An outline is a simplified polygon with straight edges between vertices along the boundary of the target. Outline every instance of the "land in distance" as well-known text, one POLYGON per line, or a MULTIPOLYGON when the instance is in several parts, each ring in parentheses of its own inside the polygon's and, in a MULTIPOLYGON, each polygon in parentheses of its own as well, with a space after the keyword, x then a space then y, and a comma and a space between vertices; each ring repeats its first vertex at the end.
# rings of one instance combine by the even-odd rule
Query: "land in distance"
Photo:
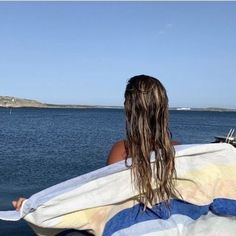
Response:
POLYGON ((44 103, 34 100, 18 98, 10 96, 0 96, 0 107, 9 108, 52 108, 95 108, 124 108, 121 106, 109 106, 91 105, 75 105, 67 104, 69 105, 57 104, 52 104, 44 103))
MULTIPOLYGON (((110 108, 115 109, 113 108, 119 109, 123 109, 123 106, 112 106, 92 105, 72 105, 52 104, 44 103, 34 100, 18 98, 11 96, 0 96, 0 107, 7 108, 27 108, 25 107, 34 108, 84 108, 110 108)), ((236 112, 236 109, 218 108, 213 107, 203 108, 188 108, 182 107, 184 108, 178 107, 171 107, 170 110, 189 111, 208 111, 229 112, 236 112)))

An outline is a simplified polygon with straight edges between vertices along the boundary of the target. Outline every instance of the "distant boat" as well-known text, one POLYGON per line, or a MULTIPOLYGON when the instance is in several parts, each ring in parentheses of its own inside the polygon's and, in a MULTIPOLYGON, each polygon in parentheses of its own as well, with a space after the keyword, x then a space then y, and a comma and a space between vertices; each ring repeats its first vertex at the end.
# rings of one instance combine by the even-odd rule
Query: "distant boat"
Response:
POLYGON ((182 108, 178 108, 175 110, 183 111, 187 111, 188 109, 188 111, 192 109, 188 107, 180 107, 182 108))
POLYGON ((227 135, 228 136, 215 136, 215 140, 214 143, 227 143, 232 144, 235 148, 236 146, 236 138, 235 129, 230 129, 230 130, 227 135))

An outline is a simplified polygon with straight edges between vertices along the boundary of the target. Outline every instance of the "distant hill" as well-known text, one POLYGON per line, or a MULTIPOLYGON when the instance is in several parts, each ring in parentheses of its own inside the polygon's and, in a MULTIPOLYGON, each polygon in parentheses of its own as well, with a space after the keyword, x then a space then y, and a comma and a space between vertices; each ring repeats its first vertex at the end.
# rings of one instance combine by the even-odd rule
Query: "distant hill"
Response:
POLYGON ((78 105, 68 105, 52 104, 42 103, 38 101, 34 100, 18 98, 9 96, 0 96, 0 107, 9 108, 19 108, 23 107, 42 108, 123 108, 120 106, 100 106, 78 105))
POLYGON ((35 100, 24 99, 8 96, 0 96, 0 107, 38 107, 40 108, 47 107, 47 104, 42 103, 35 100))

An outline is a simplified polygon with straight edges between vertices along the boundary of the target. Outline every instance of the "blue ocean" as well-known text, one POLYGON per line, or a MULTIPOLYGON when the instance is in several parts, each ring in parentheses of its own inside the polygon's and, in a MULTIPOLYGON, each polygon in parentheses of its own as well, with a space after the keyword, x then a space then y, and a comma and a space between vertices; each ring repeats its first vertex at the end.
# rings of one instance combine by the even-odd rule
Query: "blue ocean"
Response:
MULTIPOLYGON (((124 111, 121 109, 36 109, 28 108, 12 109, 0 108, 0 210, 6 210, 13 209, 10 202, 20 196, 28 197, 34 193, 53 185, 73 177, 86 173, 104 166, 111 147, 113 143, 125 137, 125 130, 124 111)), ((182 144, 199 143, 208 143, 214 141, 214 136, 227 134, 230 128, 236 128, 236 112, 178 111, 170 111, 170 129, 174 139, 182 144)), ((34 234, 24 221, 16 222, 8 222, 0 221, 0 236, 30 236, 34 234)))

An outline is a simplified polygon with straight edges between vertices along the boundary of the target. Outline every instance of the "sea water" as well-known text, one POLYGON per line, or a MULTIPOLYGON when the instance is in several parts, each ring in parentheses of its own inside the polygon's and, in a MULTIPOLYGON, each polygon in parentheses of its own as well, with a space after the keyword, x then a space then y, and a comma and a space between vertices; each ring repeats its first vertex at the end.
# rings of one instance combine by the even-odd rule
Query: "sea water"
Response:
MULTIPOLYGON (((6 210, 13 209, 10 202, 20 196, 28 197, 34 193, 53 185, 76 176, 83 174, 104 166, 109 152, 113 143, 125 137, 125 128, 124 111, 121 109, 29 109, 31 108, 10 109, 0 108, 0 210, 6 210)), ((170 129, 173 135, 173 139, 183 144, 196 143, 208 143, 214 140, 214 136, 219 135, 224 135, 228 132, 230 128, 236 128, 236 113, 232 112, 183 111, 170 111, 170 129)), ((16 222, 10 222, 0 221, 0 236, 30 236, 34 234, 24 221, 16 222)))

